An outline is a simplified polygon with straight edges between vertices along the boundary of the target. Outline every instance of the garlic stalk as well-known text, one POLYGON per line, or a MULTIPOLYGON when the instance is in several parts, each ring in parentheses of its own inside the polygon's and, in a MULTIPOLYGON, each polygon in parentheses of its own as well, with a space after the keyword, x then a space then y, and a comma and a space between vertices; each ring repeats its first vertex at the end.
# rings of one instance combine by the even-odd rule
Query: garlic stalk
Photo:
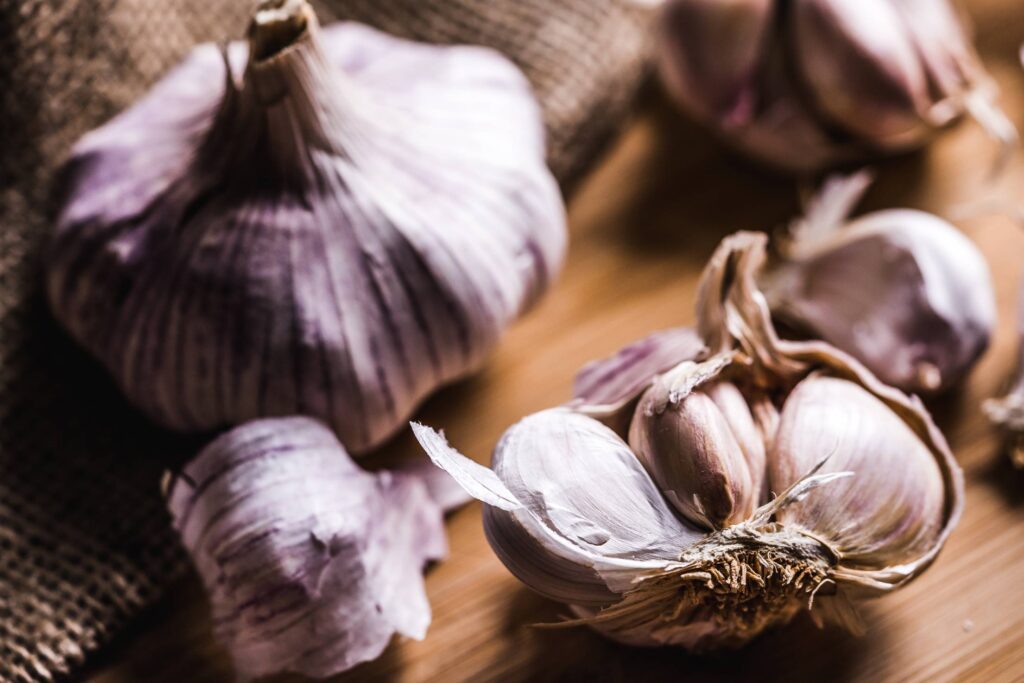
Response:
POLYGON ((207 431, 263 416, 305 414, 325 419, 352 453, 362 453, 392 436, 429 392, 478 368, 505 328, 541 294, 560 268, 566 241, 564 210, 557 185, 545 166, 542 120, 526 79, 508 60, 487 48, 426 46, 391 37, 359 24, 345 23, 321 29, 305 0, 263 0, 254 14, 247 44, 201 45, 134 106, 78 142, 63 173, 59 220, 47 262, 48 296, 57 319, 108 369, 130 401, 160 424, 183 431, 207 431))
POLYGON ((1010 438, 1010 452, 1013 462, 1019 467, 1024 468, 1024 285, 1022 285, 1017 314, 1018 351, 1017 366, 1008 390, 1004 396, 987 400, 982 407, 991 421, 1007 432, 1010 438))
POLYGON ((323 678, 379 656, 395 633, 422 640, 431 619, 421 573, 423 565, 446 555, 442 504, 455 502, 440 482, 428 482, 421 473, 401 471, 370 473, 359 468, 326 426, 308 417, 262 419, 240 426, 215 440, 167 484, 167 499, 174 523, 209 593, 216 637, 230 650, 238 675, 249 678, 285 670, 323 678))
POLYGON ((774 315, 798 330, 806 331, 857 358, 883 382, 909 392, 927 394, 943 391, 962 379, 987 348, 995 327, 996 313, 992 280, 986 261, 974 244, 952 225, 929 213, 906 209, 877 211, 851 220, 848 215, 870 182, 869 174, 862 172, 848 176, 830 178, 808 207, 805 216, 792 224, 778 246, 778 259, 760 281, 774 315))
POLYGON ((791 341, 778 338, 755 277, 765 261, 765 236, 739 232, 724 241, 705 270, 699 293, 696 330, 660 333, 605 361, 589 364, 579 384, 587 390, 570 403, 526 417, 507 431, 496 447, 491 470, 459 454, 435 431, 414 423, 415 434, 434 462, 485 505, 484 526, 491 547, 512 572, 536 592, 570 606, 577 617, 562 625, 585 624, 621 642, 644 645, 677 645, 698 651, 737 646, 806 609, 817 619, 860 629, 855 603, 900 589, 931 565, 962 514, 964 479, 944 439, 919 401, 883 384, 853 358, 822 341, 791 341), (593 403, 598 376, 608 381, 607 403, 593 403))
POLYGON ((772 165, 803 173, 872 156, 920 147, 938 129, 964 114, 974 117, 1002 147, 998 165, 1005 162, 1018 137, 1014 127, 995 104, 996 89, 969 40, 964 18, 958 15, 950 0, 665 0, 660 23, 661 71, 668 89, 681 106, 740 149, 772 165))

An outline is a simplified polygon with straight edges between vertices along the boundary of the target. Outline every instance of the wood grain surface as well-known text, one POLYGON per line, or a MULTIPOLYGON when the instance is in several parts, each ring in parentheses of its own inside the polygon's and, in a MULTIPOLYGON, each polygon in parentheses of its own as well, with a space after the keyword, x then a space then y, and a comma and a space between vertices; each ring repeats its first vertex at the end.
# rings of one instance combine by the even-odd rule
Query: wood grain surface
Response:
MULTIPOLYGON (((998 392, 1012 368, 1016 341, 1013 315, 1024 258, 1024 231, 1005 216, 977 216, 957 222, 985 253, 995 278, 1001 320, 994 343, 965 385, 930 406, 967 475, 966 514, 936 564, 905 590, 864 607, 870 631, 860 639, 836 630, 818 630, 805 618, 760 638, 743 650, 714 657, 696 657, 674 649, 633 649, 613 644, 584 629, 536 630, 530 624, 557 620, 566 610, 525 590, 497 561, 483 538, 479 504, 470 505, 449 519, 451 558, 428 571, 427 585, 435 619, 424 642, 395 641, 380 659, 336 678, 340 681, 500 681, 597 680, 765 681, 1024 680, 1024 473, 1013 470, 1002 453, 1000 440, 980 413, 980 401, 998 392)), ((705 261, 722 236, 739 229, 773 229, 797 211, 797 184, 737 161, 699 129, 681 119, 654 90, 609 155, 570 200, 572 249, 561 280, 536 310, 514 328, 481 375, 439 393, 418 418, 446 431, 455 446, 485 463, 498 436, 517 418, 568 399, 575 369, 655 329, 692 322, 695 287, 705 261)), ((94 660, 86 677, 96 683, 206 681, 232 680, 230 661, 212 637, 201 587, 192 575, 179 583, 123 637, 94 660)), ((1024 155, 1018 151, 1008 172, 995 182, 985 176, 995 150, 976 125, 966 123, 947 132, 926 152, 877 164, 878 179, 862 208, 917 207, 948 216, 984 199, 1001 199, 1024 205, 1024 155)), ((1017 48, 1024 39, 1023 0, 974 0, 968 4, 985 61, 1002 88, 1004 106, 1019 129, 1024 130, 1024 72, 1017 62, 1017 48)), ((387 449, 377 463, 417 451, 408 434, 387 449)))

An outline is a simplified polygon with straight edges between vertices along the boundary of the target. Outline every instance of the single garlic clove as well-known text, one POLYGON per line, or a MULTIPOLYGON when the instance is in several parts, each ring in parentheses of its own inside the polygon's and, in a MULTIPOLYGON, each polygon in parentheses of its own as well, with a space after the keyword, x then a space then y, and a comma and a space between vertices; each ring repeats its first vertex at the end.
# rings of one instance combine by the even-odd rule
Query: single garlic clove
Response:
POLYGON ((876 145, 896 147, 916 142, 928 132, 928 125, 921 114, 928 109, 928 82, 913 43, 892 0, 795 0, 790 11, 795 61, 817 107, 838 125, 876 145))
POLYGON ((694 359, 704 350, 704 343, 692 327, 677 327, 656 332, 619 350, 614 355, 588 363, 576 375, 573 388, 574 403, 587 406, 587 413, 599 419, 621 435, 626 436, 636 402, 650 384, 652 377, 673 367, 681 362, 694 359))
POLYGON ((471 494, 488 504, 484 529, 495 552, 520 580, 541 595, 570 604, 598 606, 608 604, 622 588, 614 578, 621 574, 627 584, 635 572, 673 558, 703 535, 677 518, 639 461, 619 436, 598 421, 564 408, 555 408, 531 415, 509 429, 495 448, 492 472, 456 452, 434 431, 419 425, 412 425, 418 440, 438 466, 450 473, 471 494))
POLYGON ((774 9, 772 0, 671 0, 663 5, 660 26, 662 69, 667 87, 700 118, 721 122, 722 127, 742 126, 750 121, 759 105, 756 78, 766 52, 773 21, 774 9))
MULTIPOLYGON (((695 523, 709 529, 723 528, 746 519, 757 505, 760 491, 761 475, 753 482, 745 449, 741 445, 737 437, 759 439, 742 396, 739 409, 731 403, 734 398, 729 390, 720 389, 715 392, 723 402, 719 404, 703 387, 681 396, 670 375, 656 379, 638 403, 629 434, 629 444, 656 482, 664 495, 683 516, 695 523), (734 423, 744 427, 742 411, 749 422, 750 432, 738 436, 733 430, 734 423), (725 416, 722 407, 737 415, 725 416)), ((763 449, 760 455, 763 472, 763 449)))
POLYGON ((793 241, 782 249, 782 258, 761 281, 774 314, 796 328, 806 330, 860 360, 884 382, 910 392, 933 393, 950 387, 964 377, 988 346, 995 324, 995 302, 990 272, 983 256, 970 240, 950 224, 933 215, 913 210, 889 210, 872 213, 843 225, 846 211, 860 194, 844 195, 839 191, 858 181, 858 176, 832 180, 821 201, 811 207, 804 226, 797 226, 793 241))
POLYGON ((348 22, 320 29, 306 1, 261 3, 250 32, 250 44, 230 44, 223 59, 214 45, 201 45, 137 104, 78 142, 64 171, 60 216, 47 260, 48 295, 55 315, 71 334, 104 364, 132 403, 163 425, 183 431, 206 431, 268 415, 309 414, 326 420, 353 454, 365 452, 391 436, 430 392, 479 368, 505 328, 539 296, 559 270, 566 243, 564 211, 557 185, 545 165, 542 119, 525 77, 504 57, 483 48, 421 45, 348 22))
POLYGON ((255 677, 286 670, 322 678, 378 657, 395 633, 422 640, 431 619, 421 573, 423 565, 446 555, 441 503, 435 502, 423 478, 398 471, 370 473, 358 468, 328 428, 309 417, 262 419, 238 427, 214 440, 168 485, 167 500, 174 523, 209 593, 216 636, 229 649, 240 677, 255 677))
POLYGON ((943 478, 934 456, 919 436, 884 403, 853 381, 813 375, 799 383, 783 404, 779 429, 768 460, 772 490, 783 491, 825 460, 821 473, 851 471, 853 476, 830 485, 827 491, 816 492, 778 512, 779 522, 804 528, 831 545, 848 565, 880 569, 911 562, 934 548, 943 526, 945 492, 943 478))
POLYGON ((766 397, 757 397, 750 404, 734 383, 725 381, 710 383, 701 389, 714 403, 726 421, 742 452, 746 463, 750 479, 750 496, 754 507, 767 502, 766 453, 766 445, 774 435, 777 424, 777 411, 766 397), (758 415, 755 422, 755 409, 758 415))

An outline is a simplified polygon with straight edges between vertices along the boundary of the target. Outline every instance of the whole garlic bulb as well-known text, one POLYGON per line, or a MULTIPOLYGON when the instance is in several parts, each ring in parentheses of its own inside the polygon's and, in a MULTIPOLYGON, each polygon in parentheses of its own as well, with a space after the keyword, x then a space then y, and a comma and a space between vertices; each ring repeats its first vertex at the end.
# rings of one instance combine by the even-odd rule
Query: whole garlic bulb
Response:
POLYGON ((249 678, 287 670, 321 678, 378 657, 396 633, 422 640, 431 619, 421 573, 423 565, 446 555, 442 507, 454 502, 443 485, 414 472, 367 472, 356 466, 328 427, 309 417, 259 419, 231 430, 213 441, 167 485, 167 501, 176 527, 208 591, 216 637, 229 649, 238 674, 249 678))
MULTIPOLYGON (((853 358, 821 341, 789 341, 778 338, 754 277, 765 259, 765 236, 739 232, 723 242, 705 271, 699 295, 697 333, 703 348, 684 348, 677 341, 695 333, 661 333, 606 361, 587 366, 587 377, 604 376, 613 388, 602 405, 581 396, 566 405, 529 416, 509 429, 496 446, 491 470, 455 452, 437 432, 414 424, 415 434, 432 459, 485 505, 485 532, 497 555, 519 579, 541 594, 571 606, 578 618, 566 624, 586 624, 617 640, 642 645, 677 645, 698 651, 737 646, 806 608, 817 619, 860 629, 855 602, 896 591, 931 565, 961 515, 964 477, 921 402, 883 384, 853 358), (666 372, 650 374, 650 367, 668 359, 673 347, 679 354, 666 372)), ((595 396, 594 383, 581 383, 595 396)))
POLYGON ((681 106, 741 150, 772 165, 803 173, 876 155, 919 147, 939 128, 967 112, 1003 145, 1003 160, 1017 138, 1015 129, 994 103, 996 89, 969 40, 963 21, 948 0, 665 0, 660 25, 661 71, 668 89, 681 106))
POLYGON ((205 431, 263 416, 305 414, 325 419, 353 454, 367 451, 394 433, 429 392, 478 368, 505 328, 539 296, 560 268, 566 242, 564 209, 558 187, 546 167, 541 117, 525 77, 505 58, 485 48, 428 46, 400 40, 355 23, 321 28, 305 0, 264 0, 255 12, 247 44, 201 45, 137 104, 78 142, 64 171, 62 207, 47 264, 49 298, 55 315, 78 341, 102 361, 130 400, 157 422, 178 430, 205 431))
POLYGON ((910 392, 926 394, 943 391, 962 379, 987 348, 996 324, 995 296, 990 271, 984 258, 975 245, 951 224, 929 213, 906 209, 877 211, 851 220, 846 217, 870 182, 870 175, 864 172, 827 180, 820 195, 811 202, 805 216, 794 223, 777 248, 779 257, 761 281, 773 314, 798 329, 805 330, 855 357, 885 383, 910 392))

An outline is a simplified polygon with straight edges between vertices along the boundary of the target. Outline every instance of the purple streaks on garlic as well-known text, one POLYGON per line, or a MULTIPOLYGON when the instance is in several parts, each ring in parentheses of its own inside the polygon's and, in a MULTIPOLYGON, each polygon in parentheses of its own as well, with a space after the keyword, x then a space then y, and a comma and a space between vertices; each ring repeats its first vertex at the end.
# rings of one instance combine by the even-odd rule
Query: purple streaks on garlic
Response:
POLYGON ((527 81, 509 61, 486 48, 422 46, 353 23, 320 28, 307 4, 300 0, 262 4, 250 29, 250 45, 231 43, 222 57, 214 45, 201 45, 134 106, 78 142, 64 171, 61 210, 48 261, 48 291, 54 314, 76 339, 101 360, 134 405, 165 426, 184 431, 206 431, 263 416, 307 414, 326 420, 352 453, 363 453, 392 435, 431 391, 478 368, 505 328, 541 294, 560 268, 566 240, 561 194, 544 163, 543 127, 527 81))
POLYGON ((421 476, 400 471, 371 473, 359 468, 327 427, 308 417, 263 419, 240 426, 211 442, 169 485, 166 498, 177 529, 209 593, 215 634, 229 650, 239 675, 248 678, 287 670, 321 678, 378 657, 395 633, 422 640, 431 619, 421 573, 425 564, 446 555, 442 508, 421 476))
POLYGON ((659 28, 662 74, 668 90, 681 106, 737 148, 773 166, 801 173, 922 146, 936 130, 964 114, 974 117, 1002 147, 1001 164, 1018 138, 1014 127, 995 104, 996 89, 969 40, 967 28, 949 0, 665 0, 659 28))

